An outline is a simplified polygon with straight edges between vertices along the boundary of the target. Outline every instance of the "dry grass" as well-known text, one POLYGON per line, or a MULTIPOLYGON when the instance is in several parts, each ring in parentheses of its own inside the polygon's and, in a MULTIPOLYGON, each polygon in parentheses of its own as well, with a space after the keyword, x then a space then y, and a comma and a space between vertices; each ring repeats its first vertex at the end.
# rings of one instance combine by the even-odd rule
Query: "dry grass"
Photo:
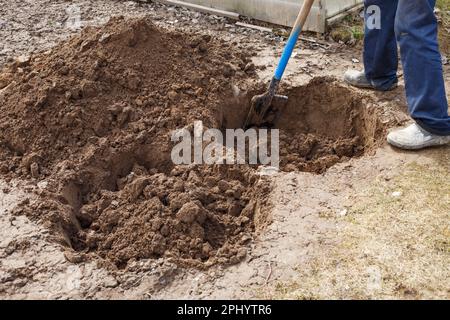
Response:
POLYGON ((437 0, 437 7, 442 10, 446 11, 450 11, 450 0, 437 0))
POLYGON ((273 298, 284 299, 309 299, 313 298, 340 299, 346 298, 355 299, 423 299, 450 298, 450 183, 450 154, 445 154, 432 165, 426 166, 415 163, 407 165, 404 172, 389 181, 382 178, 375 181, 368 187, 350 199, 349 211, 339 229, 340 244, 331 255, 325 258, 321 257, 305 268, 298 270, 298 280, 288 283, 278 283, 274 289, 273 298))
POLYGON ((439 15, 440 25, 440 31, 439 35, 440 45, 442 52, 447 55, 450 55, 450 0, 437 0, 437 6, 441 11, 439 15))

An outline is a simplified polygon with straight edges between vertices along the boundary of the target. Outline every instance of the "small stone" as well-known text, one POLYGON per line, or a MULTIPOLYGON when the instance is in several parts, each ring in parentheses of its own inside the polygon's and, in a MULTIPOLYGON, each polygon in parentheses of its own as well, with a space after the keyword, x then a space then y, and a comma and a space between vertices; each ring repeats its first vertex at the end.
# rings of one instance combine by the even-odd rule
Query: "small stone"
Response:
POLYGON ((24 168, 32 170, 31 169, 31 165, 34 163, 39 163, 42 159, 40 155, 39 154, 35 152, 32 152, 25 156, 24 156, 21 162, 21 164, 24 168))
POLYGON ((184 204, 178 212, 176 216, 180 221, 189 224, 193 223, 197 217, 198 215, 199 217, 201 209, 196 202, 190 202, 185 204, 184 204))
POLYGON ((91 98, 96 96, 97 94, 97 88, 95 82, 91 81, 83 80, 80 88, 82 95, 85 98, 91 98))
POLYGON ((195 93, 196 96, 198 97, 202 95, 203 93, 203 89, 202 88, 198 88, 195 93))
POLYGON ((204 181, 206 185, 207 186, 211 188, 215 186, 217 182, 217 180, 213 177, 209 177, 211 176, 204 178, 204 181))
POLYGON ((76 253, 78 252, 69 251, 65 251, 64 254, 64 256, 67 260, 68 261, 72 263, 80 263, 84 261, 85 259, 85 258, 84 254, 76 253))
POLYGON ((232 216, 236 216, 236 217, 240 215, 242 211, 242 207, 238 204, 240 203, 235 202, 235 203, 230 205, 228 210, 228 214, 232 216))
POLYGON ((209 256, 210 254, 213 250, 212 246, 207 242, 205 243, 204 243, 202 248, 202 252, 205 256, 209 256))
POLYGON ((241 92, 241 91, 237 85, 234 84, 230 87, 232 87, 233 96, 235 97, 239 97, 239 96, 241 92))
POLYGON ((231 77, 235 75, 236 71, 233 65, 232 65, 228 63, 224 65, 223 73, 226 78, 231 77))
POLYGON ((160 230, 161 235, 164 236, 168 236, 170 233, 169 227, 166 225, 164 225, 160 230))
POLYGON ((2 89, 6 87, 10 83, 12 78, 12 74, 10 73, 3 73, 1 74, 0 75, 0 89, 2 89))
POLYGON ((22 67, 28 66, 31 60, 30 56, 26 55, 20 55, 16 60, 16 62, 17 66, 22 67))
POLYGON ((107 33, 104 34, 103 33, 99 40, 99 43, 104 43, 108 42, 111 37, 111 34, 107 33))
POLYGON ((204 42, 203 42, 199 45, 198 49, 200 53, 206 53, 208 49, 208 47, 206 43, 204 42))
POLYGON ((396 191, 392 193, 392 197, 397 198, 401 197, 403 193, 400 191, 396 191))
POLYGON ((243 259, 247 256, 247 250, 245 248, 241 248, 240 250, 239 248, 237 255, 236 255, 238 259, 242 260, 243 259))
POLYGON ((8 173, 9 171, 9 167, 5 164, 1 164, 0 167, 0 172, 4 174, 8 173))
POLYGON ((228 259, 228 260, 224 258, 219 258, 218 261, 223 264, 224 264, 228 263, 232 265, 235 265, 241 262, 240 261, 236 256, 233 256, 228 259))
POLYGON ((240 217, 239 221, 240 225, 244 225, 248 223, 250 220, 251 219, 246 216, 241 216, 243 217, 240 217))
POLYGON ((255 71, 256 67, 254 63, 249 63, 244 67, 244 71, 248 73, 251 72, 255 71))
POLYGON ((141 99, 137 98, 135 101, 136 105, 140 107, 141 105, 142 107, 143 103, 141 99))
POLYGON ((118 282, 115 278, 111 276, 108 276, 104 279, 103 284, 104 286, 108 288, 114 288, 118 286, 118 282))
POLYGON ((229 191, 228 189, 225 193, 226 196, 229 197, 234 197, 234 191, 230 189, 229 191))
POLYGON ((93 41, 87 40, 85 41, 83 41, 80 47, 80 51, 83 52, 88 50, 92 48, 93 44, 93 41))
POLYGON ((249 217, 249 218, 253 217, 255 209, 256 204, 254 203, 256 202, 250 201, 242 211, 241 214, 242 216, 249 217))
POLYGON ((140 197, 146 186, 150 183, 150 179, 146 177, 139 177, 134 181, 126 186, 126 193, 127 193, 130 200, 135 201, 140 197))
POLYGON ((241 199, 242 195, 242 190, 239 188, 237 188, 233 190, 233 194, 234 198, 238 200, 241 199))
POLYGON ((125 125, 131 118, 133 113, 133 109, 130 107, 125 107, 124 109, 123 107, 122 113, 120 113, 117 117, 117 123, 121 126, 125 125))
POLYGON ((241 244, 245 244, 252 240, 252 238, 250 234, 244 234, 241 239, 240 242, 241 244))
POLYGON ((23 278, 19 279, 15 279, 13 282, 14 287, 19 288, 24 287, 27 283, 28 280, 23 278))
POLYGON ((120 114, 122 112, 123 106, 119 103, 117 103, 113 105, 109 107, 108 106, 108 110, 111 114, 116 115, 120 114))
POLYGON ((228 182, 223 180, 219 181, 217 185, 218 185, 219 189, 222 192, 226 192, 229 188, 230 190, 230 186, 228 182))
POLYGON ((39 165, 35 162, 33 162, 30 166, 31 177, 32 176, 34 178, 38 178, 39 176, 39 165))
POLYGON ((172 101, 176 100, 176 99, 178 96, 177 92, 172 90, 172 91, 169 92, 167 96, 168 96, 168 98, 172 101))

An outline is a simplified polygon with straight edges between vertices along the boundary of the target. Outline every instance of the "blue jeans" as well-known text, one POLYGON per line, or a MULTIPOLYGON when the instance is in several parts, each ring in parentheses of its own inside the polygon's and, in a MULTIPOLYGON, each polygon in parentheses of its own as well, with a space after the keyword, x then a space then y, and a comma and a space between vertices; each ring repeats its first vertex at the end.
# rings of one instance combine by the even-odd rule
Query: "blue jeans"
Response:
POLYGON ((374 86, 381 90, 387 90, 398 82, 397 76, 398 62, 397 43, 399 43, 405 80, 405 86, 409 112, 411 116, 420 126, 428 131, 437 135, 450 135, 450 118, 448 112, 448 104, 446 96, 441 57, 437 38, 438 24, 433 11, 437 0, 365 0, 366 14, 366 20, 370 19, 372 11, 367 9, 374 4, 381 9, 381 29, 369 28, 366 23, 366 34, 364 42, 364 60, 366 77, 374 86))

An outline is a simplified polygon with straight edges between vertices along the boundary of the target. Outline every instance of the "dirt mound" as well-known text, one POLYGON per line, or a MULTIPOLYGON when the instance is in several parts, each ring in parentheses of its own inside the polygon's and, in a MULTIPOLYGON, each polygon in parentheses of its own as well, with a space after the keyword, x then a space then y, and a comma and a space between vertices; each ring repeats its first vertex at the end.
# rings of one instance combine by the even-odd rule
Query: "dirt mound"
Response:
POLYGON ((16 174, 44 182, 47 186, 41 193, 41 201, 32 207, 21 209, 47 223, 60 236, 60 240, 80 252, 97 254, 124 268, 129 260, 148 258, 171 257, 176 261, 195 265, 239 262, 247 253, 241 246, 250 240, 256 224, 265 222, 265 218, 260 209, 265 200, 263 195, 269 191, 266 185, 254 188, 260 179, 247 167, 232 166, 212 167, 190 166, 173 166, 170 157, 171 146, 170 135, 172 130, 189 126, 195 120, 202 120, 205 127, 219 127, 222 101, 232 97, 241 80, 250 76, 247 66, 251 53, 241 50, 237 53, 229 48, 229 44, 212 39, 208 36, 168 33, 157 29, 145 20, 126 21, 117 17, 102 28, 87 28, 81 34, 44 55, 20 59, 3 71, 0 96, 1 167, 3 174, 16 174))
MULTIPOLYGON (((245 68, 250 53, 243 51, 236 55, 229 49, 229 44, 213 40, 208 36, 187 35, 161 32, 143 20, 128 22, 119 18, 111 20, 103 29, 87 28, 79 36, 55 48, 47 55, 40 55, 30 59, 23 57, 4 70, 0 99, 2 114, 0 119, 1 141, 3 147, 20 156, 35 152, 34 157, 44 175, 52 173, 53 165, 58 161, 65 160, 72 154, 79 153, 90 143, 94 143, 103 137, 114 141, 116 147, 130 144, 131 140, 138 138, 143 141, 165 138, 161 133, 174 128, 181 128, 196 119, 202 119, 206 126, 215 126, 215 119, 211 116, 217 103, 225 97, 232 96, 231 85, 237 83, 236 78, 247 76, 239 67, 245 68), (232 65, 226 61, 234 62, 238 65, 232 65)), ((30 161, 11 163, 10 171, 22 170, 30 161)))

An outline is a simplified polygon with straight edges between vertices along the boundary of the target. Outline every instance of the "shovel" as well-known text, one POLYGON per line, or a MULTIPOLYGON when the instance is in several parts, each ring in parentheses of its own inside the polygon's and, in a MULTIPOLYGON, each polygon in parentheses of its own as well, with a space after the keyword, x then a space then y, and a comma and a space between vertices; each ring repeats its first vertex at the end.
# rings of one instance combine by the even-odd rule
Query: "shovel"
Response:
POLYGON ((254 96, 251 101, 251 106, 247 117, 244 126, 245 129, 256 126, 259 127, 269 122, 267 118, 270 109, 275 106, 286 105, 288 98, 287 96, 277 95, 279 85, 291 56, 307 18, 311 10, 314 0, 304 0, 304 2, 297 18, 280 60, 274 76, 272 79, 267 92, 261 95, 254 96))

